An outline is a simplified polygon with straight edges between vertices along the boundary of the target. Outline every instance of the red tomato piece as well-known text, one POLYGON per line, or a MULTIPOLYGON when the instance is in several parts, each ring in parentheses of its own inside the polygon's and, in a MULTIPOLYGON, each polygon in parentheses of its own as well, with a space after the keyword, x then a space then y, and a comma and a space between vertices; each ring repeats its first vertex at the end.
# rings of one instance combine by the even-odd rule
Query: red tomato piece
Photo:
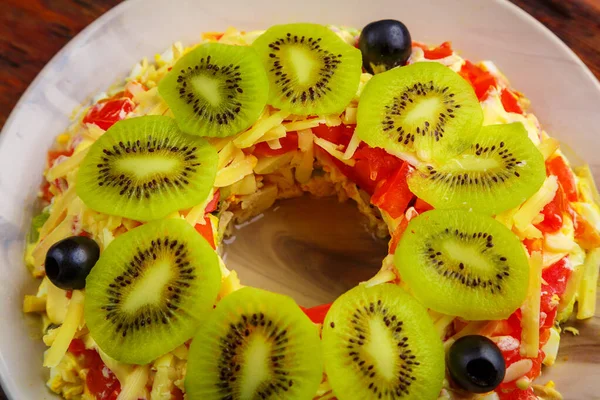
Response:
POLYGON ((373 194, 378 183, 379 182, 386 179, 390 176, 402 166, 403 161, 396 157, 389 154, 380 148, 371 148, 363 143, 356 151, 353 157, 356 161, 353 171, 353 176, 346 175, 359 186, 370 194, 373 194))
POLYGON ((429 60, 435 60, 444 58, 452 55, 453 51, 451 46, 451 42, 446 41, 437 47, 430 49, 425 45, 417 42, 413 42, 413 46, 421 48, 424 52, 424 57, 429 60))
POLYGON ((47 156, 47 164, 50 168, 56 160, 58 158, 62 156, 69 157, 73 154, 74 150, 75 149, 70 149, 68 150, 52 150, 48 151, 47 156))
POLYGON ((600 232, 586 220, 577 213, 573 209, 570 210, 574 225, 575 233, 575 237, 579 245, 585 249, 592 249, 600 246, 600 232))
POLYGON ((82 354, 86 351, 84 342, 80 339, 76 338, 71 341, 71 342, 68 348, 68 351, 73 354, 73 355, 78 356, 82 354))
POLYGON ((114 374, 106 366, 98 354, 95 350, 86 350, 84 342, 80 339, 73 339, 69 346, 68 351, 77 357, 83 358, 82 365, 89 370, 86 376, 86 385, 91 393, 94 395, 96 400, 116 400, 121 390, 120 383, 114 374))
POLYGON ((489 89, 492 87, 496 86, 496 81, 494 77, 488 72, 477 66, 469 61, 466 61, 459 72, 462 77, 471 83, 479 100, 481 100, 485 98, 489 89))
POLYGON ((394 231, 391 236, 391 239, 389 243, 389 252, 390 254, 394 254, 398 244, 406 229, 408 225, 409 221, 407 218, 403 218, 399 225, 398 226, 394 231))
POLYGON ((88 123, 95 124, 102 129, 106 130, 119 121, 125 118, 128 113, 132 111, 135 105, 128 97, 123 97, 118 99, 110 100, 103 102, 99 102, 90 109, 84 118, 82 123, 88 123))
POLYGON ((505 110, 505 111, 514 113, 523 114, 523 111, 518 102, 518 98, 513 92, 508 89, 503 89, 501 93, 501 101, 505 110))
POLYGON ((307 315, 312 322, 318 324, 322 324, 332 304, 328 303, 329 304, 324 304, 309 308, 301 307, 302 311, 307 315))
POLYGON ((515 388, 516 389, 509 390, 505 392, 501 390, 496 391, 499 396, 500 400, 535 400, 539 399, 535 395, 532 388, 528 388, 527 390, 522 390, 515 388))
POLYGON ((184 395, 180 388, 174 387, 171 393, 172 395, 172 400, 184 400, 184 395))
POLYGON ((374 193, 371 199, 371 203, 384 210, 393 218, 401 217, 404 213, 410 202, 414 197, 408 186, 407 177, 413 169, 408 163, 404 162, 400 168, 388 178, 382 181, 378 184, 374 193))
POLYGON ((572 171, 563 158, 557 155, 546 162, 546 166, 548 173, 556 176, 569 202, 577 202, 578 198, 577 189, 574 176, 572 171))
POLYGON ((563 217, 566 211, 566 199, 563 191, 559 185, 559 187, 552 201, 543 208, 542 213, 544 216, 544 220, 535 226, 544 233, 554 233, 561 229, 563 222, 563 217))
POLYGON ((210 221, 209 217, 205 217, 205 224, 196 224, 195 228, 198 233, 199 233, 206 239, 213 249, 216 249, 216 246, 213 233, 211 221, 210 221))
POLYGON ((271 149, 266 142, 257 143, 252 154, 258 157, 270 157, 287 153, 294 150, 298 149, 298 136, 296 132, 289 132, 283 137, 279 139, 281 145, 281 149, 271 149))
POLYGON ((338 126, 330 127, 324 124, 321 124, 316 127, 312 129, 314 135, 321 138, 333 143, 337 145, 342 145, 346 147, 350 141, 355 129, 355 125, 345 125, 343 124, 338 126))
POLYGON ((435 208, 423 200, 419 198, 417 198, 414 206, 415 210, 420 214, 433 209, 435 208))
POLYGON ((210 202, 206 205, 205 209, 205 213, 210 213, 216 210, 220 199, 220 190, 216 190, 218 191, 215 191, 213 197, 210 202))

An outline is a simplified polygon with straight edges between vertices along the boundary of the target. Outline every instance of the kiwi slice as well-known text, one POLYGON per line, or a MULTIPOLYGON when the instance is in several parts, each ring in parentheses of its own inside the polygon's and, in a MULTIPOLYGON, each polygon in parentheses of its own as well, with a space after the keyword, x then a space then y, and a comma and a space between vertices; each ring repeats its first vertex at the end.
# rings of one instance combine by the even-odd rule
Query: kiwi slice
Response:
POLYGON ((420 62, 408 66, 400 67, 376 75, 367 83, 360 97, 357 114, 357 133, 360 138, 372 147, 380 147, 393 154, 415 152, 424 161, 443 160, 458 154, 468 146, 481 127, 483 120, 483 111, 475 94, 469 83, 449 68, 434 62, 420 62))
POLYGON ((224 137, 236 134, 246 129, 258 119, 266 103, 268 94, 268 80, 258 54, 250 46, 237 46, 214 43, 201 45, 184 56, 175 64, 173 68, 159 83, 159 92, 171 109, 180 128, 186 133, 212 137, 224 137))
POLYGON ((290 297, 248 287, 234 292, 220 301, 208 321, 200 328, 191 345, 185 383, 187 398, 193 400, 229 399, 234 400, 273 399, 299 400, 312 399, 322 379, 322 367, 321 346, 317 328, 300 309, 290 297))
POLYGON ((424 307, 397 285, 381 284, 372 287, 358 286, 345 293, 334 302, 325 319, 322 334, 326 372, 334 393, 339 400, 370 399, 437 399, 441 389, 445 371, 442 341, 424 307))
POLYGON ((445 314, 458 316, 470 320, 493 320, 506 318, 522 304, 527 294, 529 271, 528 260, 523 246, 515 235, 502 224, 491 217, 482 214, 461 210, 433 210, 422 214, 410 221, 396 249, 394 261, 403 281, 407 283, 415 297, 427 307, 445 314))
POLYGON ((361 52, 345 42, 327 27, 318 24, 296 23, 297 24, 277 25, 272 27, 256 39, 253 45, 260 54, 270 82, 269 104, 297 115, 332 114, 341 113, 350 102, 357 92, 361 73, 362 59, 361 52))
POLYGON ((509 124, 494 125, 483 127, 470 146, 465 152, 438 167, 426 166, 417 169, 407 180, 412 192, 436 208, 461 208, 470 209, 490 214, 496 214, 519 205, 535 193, 542 185, 546 176, 543 156, 529 138, 521 122, 509 124))
POLYGON ((79 169, 76 190, 78 195, 88 207, 99 212, 144 221, 162 218, 175 211, 191 207, 205 200, 214 183, 216 174, 218 157, 215 149, 203 138, 182 134, 172 118, 164 116, 144 116, 125 120, 116 123, 92 145, 79 169))
POLYGON ((198 326, 214 305, 220 286, 220 270, 218 257, 206 240, 185 221, 176 218, 147 223, 116 238, 105 250, 87 278, 84 311, 85 320, 92 337, 106 354, 119 361, 132 364, 146 364, 177 347, 193 336, 198 326))

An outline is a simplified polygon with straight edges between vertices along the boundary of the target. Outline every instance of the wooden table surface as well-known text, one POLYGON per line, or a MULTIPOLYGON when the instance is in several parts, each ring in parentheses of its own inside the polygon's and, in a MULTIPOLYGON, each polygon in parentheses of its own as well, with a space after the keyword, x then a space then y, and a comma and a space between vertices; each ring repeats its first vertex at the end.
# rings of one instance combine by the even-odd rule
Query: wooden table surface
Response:
MULTIPOLYGON (((3 126, 10 112, 26 88, 52 56, 80 31, 103 13, 121 1, 119 0, 0 0, 0 128, 3 126)), ((600 0, 510 0, 535 17, 548 27, 579 55, 579 56, 600 80, 600 0)), ((6 399, 0 389, 0 400, 6 399)))

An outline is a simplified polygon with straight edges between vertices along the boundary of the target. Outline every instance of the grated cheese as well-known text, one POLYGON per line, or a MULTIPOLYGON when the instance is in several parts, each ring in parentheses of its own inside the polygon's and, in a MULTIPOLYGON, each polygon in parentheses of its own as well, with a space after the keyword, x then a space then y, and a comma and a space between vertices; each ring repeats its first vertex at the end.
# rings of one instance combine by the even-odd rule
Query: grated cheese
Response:
POLYGON ((533 363, 531 359, 522 359, 515 362, 506 368, 505 376, 503 382, 506 383, 514 381, 522 377, 528 373, 531 369, 533 367, 533 363))
POLYGON ((44 367, 55 367, 58 365, 65 354, 80 325, 84 324, 83 317, 83 308, 84 296, 82 292, 77 290, 73 292, 63 324, 58 328, 58 332, 56 338, 49 349, 46 352, 44 358, 44 367))
POLYGON ((585 319, 593 317, 595 315, 596 303, 596 295, 598 282, 600 259, 600 248, 595 248, 588 253, 582 269, 583 274, 578 286, 577 294, 578 310, 576 315, 577 319, 585 319))
POLYGON ((328 153, 345 164, 350 166, 354 166, 355 162, 354 160, 345 158, 345 154, 341 152, 338 148, 338 146, 333 143, 321 138, 314 136, 314 143, 321 147, 328 153))
POLYGON ((554 197, 555 193, 558 188, 558 184, 556 176, 552 175, 547 177, 543 184, 540 188, 534 195, 524 202, 513 218, 516 228, 523 233, 526 230, 533 220, 554 197))
POLYGON ((259 139, 269 131, 277 126, 282 124, 283 120, 290 114, 284 111, 278 111, 273 114, 265 118, 261 118, 249 129, 236 137, 233 142, 239 149, 250 147, 256 143, 259 139))
POLYGON ((216 187, 224 187, 229 186, 245 177, 247 175, 251 174, 258 161, 256 157, 250 155, 238 162, 233 162, 230 166, 217 170, 216 179, 214 185, 216 187))
POLYGON ((524 303, 521 307, 522 317, 521 326, 522 324, 521 343, 520 354, 524 357, 536 358, 538 354, 539 344, 539 326, 541 290, 542 266, 542 256, 540 252, 533 252, 529 259, 529 286, 527 296, 524 303))
POLYGON ((198 205, 193 207, 188 213, 184 219, 193 227, 199 224, 205 225, 204 215, 205 213, 205 209, 209 202, 213 199, 214 195, 214 189, 211 189, 207 197, 203 202, 198 205))
POLYGON ((148 364, 143 366, 136 366, 132 373, 128 376, 125 383, 122 388, 122 390, 118 396, 116 400, 136 400, 140 398, 147 398, 146 391, 146 384, 148 380, 149 370, 148 364))
POLYGON ((321 124, 326 124, 326 118, 321 118, 319 119, 307 119, 302 121, 298 121, 285 123, 283 125, 287 132, 304 130, 314 128, 321 124))

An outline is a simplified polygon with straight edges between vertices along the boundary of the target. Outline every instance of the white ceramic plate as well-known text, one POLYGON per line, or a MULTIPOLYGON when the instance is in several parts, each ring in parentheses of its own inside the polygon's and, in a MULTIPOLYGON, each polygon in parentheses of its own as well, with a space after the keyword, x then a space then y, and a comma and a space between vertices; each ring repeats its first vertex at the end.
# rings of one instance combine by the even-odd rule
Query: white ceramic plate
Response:
MULTIPOLYGON (((222 30, 231 25, 247 30, 264 28, 273 24, 297 21, 308 21, 361 27, 370 21, 385 18, 398 18, 408 25, 414 39, 435 44, 451 39, 455 48, 472 60, 491 59, 505 72, 515 86, 531 98, 536 113, 548 131, 571 146, 584 159, 594 163, 600 144, 600 84, 578 58, 561 42, 538 22, 508 2, 500 0, 335 0, 271 1, 267 0, 204 2, 192 0, 130 0, 110 11, 77 36, 47 65, 22 97, 0 134, 0 268, 2 279, 0 287, 0 373, 2 385, 11 399, 52 399, 44 384, 48 374, 42 367, 43 343, 32 338, 37 330, 21 310, 23 295, 34 291, 37 285, 23 265, 24 236, 31 218, 31 209, 40 183, 46 151, 56 137, 68 124, 68 118, 73 108, 126 74, 131 66, 144 56, 150 56, 165 49, 175 40, 191 43, 199 39, 200 32, 222 30)), ((592 375, 592 365, 584 362, 564 364, 559 380, 567 398, 599 398, 592 392, 600 386, 592 375)), ((600 173, 600 164, 595 163, 595 170, 600 173)))

